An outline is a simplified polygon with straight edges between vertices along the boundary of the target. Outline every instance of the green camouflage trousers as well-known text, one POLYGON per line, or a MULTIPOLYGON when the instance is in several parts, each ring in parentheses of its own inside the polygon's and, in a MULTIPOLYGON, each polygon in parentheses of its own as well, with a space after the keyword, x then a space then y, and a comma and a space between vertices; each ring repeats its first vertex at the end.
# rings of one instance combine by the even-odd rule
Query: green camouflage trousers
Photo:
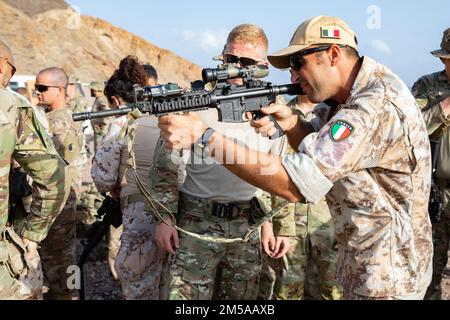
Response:
MULTIPOLYGON (((261 270, 261 258, 260 235, 257 231, 251 237, 248 243, 234 243, 230 244, 216 243, 198 240, 184 234, 180 234, 180 246, 170 270, 170 300, 255 300, 257 296, 259 274, 261 270)), ((187 208, 181 205, 178 218, 178 225, 188 231, 209 236, 231 238, 241 237, 249 227, 248 217, 241 217, 231 221, 211 216, 209 211, 199 204, 198 208, 187 208)))
POLYGON ((126 300, 167 300, 168 296, 168 284, 169 271, 168 254, 163 250, 158 248, 154 240, 156 225, 153 214, 149 213, 144 210, 145 205, 143 201, 127 204, 122 199, 123 223, 123 232, 120 249, 116 259, 116 268, 120 281, 123 295, 126 300))
POLYGON ((283 259, 276 260, 265 258, 258 297, 262 299, 289 300, 302 300, 306 297, 314 299, 335 300, 342 299, 342 290, 336 279, 337 251, 333 225, 328 207, 325 200, 316 205, 296 203, 295 208, 296 237, 290 237, 291 248, 283 259), (311 273, 316 270, 317 274, 311 273))
POLYGON ((433 269, 433 276, 432 281, 428 289, 425 299, 440 300, 442 296, 442 280, 443 272, 447 265, 448 261, 448 250, 450 250, 450 189, 441 188, 441 193, 445 212, 439 223, 433 223, 433 240, 434 246, 433 269))
POLYGON ((68 200, 62 211, 55 221, 50 230, 47 238, 42 242, 40 251, 44 276, 49 285, 49 291, 45 298, 51 300, 55 299, 60 300, 62 299, 67 300, 77 298, 78 294, 76 289, 72 289, 68 287, 68 278, 72 275, 68 272, 68 268, 77 264, 76 259, 76 194, 72 187, 68 200))

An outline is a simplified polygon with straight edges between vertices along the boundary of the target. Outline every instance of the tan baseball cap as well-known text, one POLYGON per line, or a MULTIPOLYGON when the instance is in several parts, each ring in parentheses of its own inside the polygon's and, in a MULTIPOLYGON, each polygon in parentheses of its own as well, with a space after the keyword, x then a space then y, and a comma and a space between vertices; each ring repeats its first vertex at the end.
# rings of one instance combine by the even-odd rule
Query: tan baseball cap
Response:
POLYGON ((275 67, 281 69, 289 68, 289 57, 295 53, 303 50, 313 45, 320 44, 335 44, 346 45, 358 50, 356 34, 351 29, 342 19, 336 17, 326 16, 318 16, 302 23, 297 29, 288 47, 269 55, 268 58, 269 62, 275 67))
POLYGON ((448 29, 444 31, 443 38, 441 44, 441 48, 442 49, 431 52, 432 55, 439 58, 450 59, 450 28, 448 28, 448 29))

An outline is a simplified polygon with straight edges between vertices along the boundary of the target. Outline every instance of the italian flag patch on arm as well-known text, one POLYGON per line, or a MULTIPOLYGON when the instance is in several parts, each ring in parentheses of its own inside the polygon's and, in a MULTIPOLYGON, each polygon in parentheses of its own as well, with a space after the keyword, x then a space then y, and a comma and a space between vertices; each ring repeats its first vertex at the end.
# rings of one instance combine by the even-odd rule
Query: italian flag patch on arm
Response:
POLYGON ((349 137, 352 133, 354 129, 352 125, 344 121, 339 120, 334 123, 331 128, 330 133, 331 139, 335 142, 339 142, 344 140, 349 137))

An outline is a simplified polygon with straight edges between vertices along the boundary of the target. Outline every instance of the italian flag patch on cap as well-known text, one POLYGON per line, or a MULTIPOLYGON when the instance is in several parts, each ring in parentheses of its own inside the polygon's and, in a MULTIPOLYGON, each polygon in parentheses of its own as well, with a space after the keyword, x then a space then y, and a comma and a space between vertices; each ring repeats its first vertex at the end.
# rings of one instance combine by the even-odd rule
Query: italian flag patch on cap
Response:
POLYGON ((330 134, 333 141, 337 142, 342 141, 349 137, 353 131, 353 126, 348 123, 344 121, 339 121, 335 122, 331 129, 330 134))
POLYGON ((341 37, 341 33, 339 28, 331 26, 327 27, 326 26, 321 28, 321 38, 327 38, 336 39, 340 39, 341 37))

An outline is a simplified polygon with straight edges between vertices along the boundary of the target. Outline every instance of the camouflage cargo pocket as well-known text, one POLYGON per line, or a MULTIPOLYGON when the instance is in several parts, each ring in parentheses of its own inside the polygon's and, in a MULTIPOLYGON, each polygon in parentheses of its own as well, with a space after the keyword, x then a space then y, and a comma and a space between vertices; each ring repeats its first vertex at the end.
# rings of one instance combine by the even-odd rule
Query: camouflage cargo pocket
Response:
MULTIPOLYGON (((4 236, 6 247, 6 253, 7 257, 0 257, 0 261, 5 259, 5 265, 8 270, 10 274, 13 278, 17 278, 21 275, 26 271, 26 265, 24 260, 25 250, 22 242, 20 238, 11 228, 7 228, 4 234, 4 236)), ((3 249, 0 251, 4 251, 3 249)))
POLYGON ((212 293, 212 278, 205 273, 199 270, 190 270, 184 269, 183 272, 182 278, 191 291, 190 298, 194 300, 210 300, 212 293))
POLYGON ((159 250, 153 241, 149 233, 136 239, 132 239, 128 240, 123 238, 121 246, 115 262, 116 271, 120 279, 126 281, 138 281, 143 279, 144 275, 151 266, 156 263, 162 258, 161 250, 159 250))

